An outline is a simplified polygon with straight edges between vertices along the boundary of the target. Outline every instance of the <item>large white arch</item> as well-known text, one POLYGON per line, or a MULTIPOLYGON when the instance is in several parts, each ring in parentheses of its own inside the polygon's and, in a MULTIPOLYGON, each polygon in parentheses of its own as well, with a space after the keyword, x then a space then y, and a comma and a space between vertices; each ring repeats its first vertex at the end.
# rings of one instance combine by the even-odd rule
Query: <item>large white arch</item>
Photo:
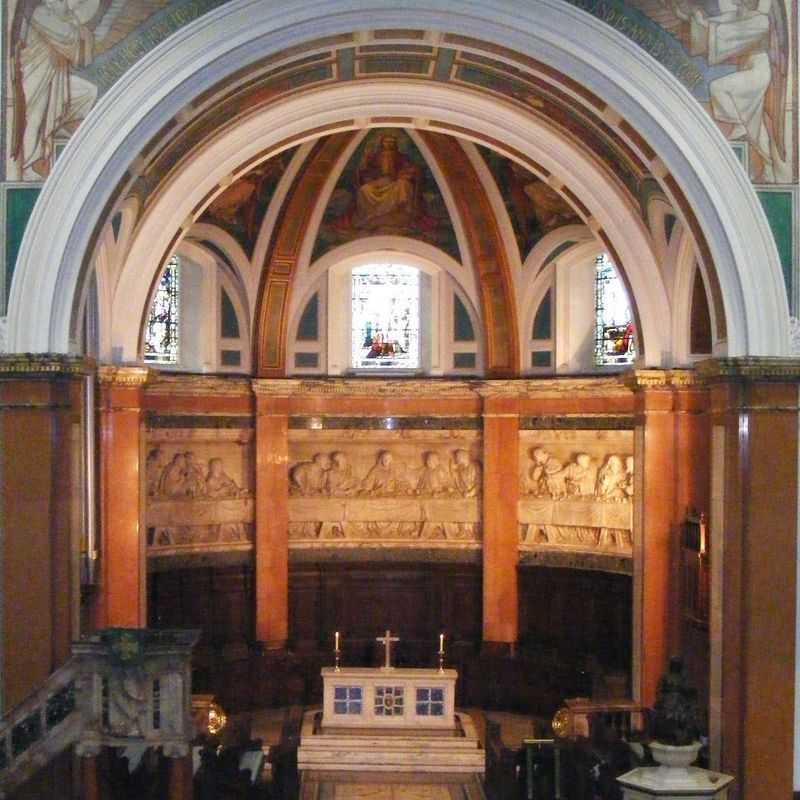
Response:
POLYGON ((142 143, 151 140, 163 125, 202 91, 258 59, 312 39, 367 28, 406 28, 411 18, 415 27, 459 33, 531 54, 599 95, 639 131, 680 185, 704 229, 718 272, 728 323, 728 355, 783 355, 787 351, 788 309, 777 254, 766 219, 748 179, 715 124, 679 82, 635 44, 600 21, 558 0, 521 4, 514 0, 407 0, 390 6, 385 0, 280 0, 267 4, 257 0, 233 0, 178 31, 131 68, 100 101, 75 134, 45 186, 26 231, 11 291, 8 344, 11 351, 68 352, 74 303, 83 260, 112 189, 135 158, 142 143))

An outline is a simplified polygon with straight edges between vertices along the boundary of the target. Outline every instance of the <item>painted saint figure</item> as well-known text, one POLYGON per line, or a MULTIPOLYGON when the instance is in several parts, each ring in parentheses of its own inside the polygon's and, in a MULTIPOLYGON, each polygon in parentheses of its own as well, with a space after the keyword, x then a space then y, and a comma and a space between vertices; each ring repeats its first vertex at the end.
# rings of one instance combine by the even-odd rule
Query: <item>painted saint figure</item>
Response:
POLYGON ((73 69, 90 63, 93 58, 94 36, 87 23, 99 10, 100 0, 44 0, 35 6, 29 2, 20 6, 12 31, 13 53, 14 112, 12 155, 16 162, 20 179, 46 177, 50 170, 56 136, 61 132, 70 135, 95 103, 97 88, 91 82, 73 74, 73 69))
POLYGON ((693 55, 705 55, 710 66, 727 64, 736 66, 735 71, 709 81, 712 113, 728 139, 746 139, 761 163, 755 170, 756 179, 766 182, 788 180, 784 131, 788 61, 788 36, 783 0, 719 0, 719 13, 711 16, 695 1, 673 0, 676 16, 690 23, 689 51, 693 55))

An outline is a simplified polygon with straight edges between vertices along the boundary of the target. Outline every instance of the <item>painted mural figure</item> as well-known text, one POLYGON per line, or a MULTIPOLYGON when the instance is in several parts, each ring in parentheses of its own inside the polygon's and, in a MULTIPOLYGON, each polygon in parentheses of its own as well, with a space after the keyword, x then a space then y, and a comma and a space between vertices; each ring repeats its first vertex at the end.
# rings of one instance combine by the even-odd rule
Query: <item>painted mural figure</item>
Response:
POLYGON ((14 120, 12 154, 17 164, 20 177, 44 177, 49 173, 56 135, 61 131, 72 133, 94 104, 98 92, 94 84, 72 73, 73 68, 87 65, 93 58, 94 36, 86 23, 98 12, 100 0, 44 0, 38 4, 28 3, 20 6, 12 35, 15 45, 13 54, 14 120))
POLYGON ((381 136, 377 148, 365 151, 364 156, 356 172, 357 190, 355 211, 353 215, 353 225, 360 229, 376 228, 384 225, 409 226, 421 209, 421 175, 419 167, 398 149, 397 135, 387 133, 381 136))
POLYGON ((451 468, 455 491, 462 496, 466 498, 476 497, 481 490, 481 466, 479 462, 471 459, 469 454, 466 450, 460 449, 455 451, 451 468))
POLYGON ((786 174, 786 152, 784 138, 788 48, 785 13, 781 0, 719 0, 719 13, 711 16, 698 3, 687 0, 673 0, 677 17, 691 22, 690 51, 693 55, 705 55, 711 66, 729 64, 737 66, 735 72, 710 80, 711 112, 729 139, 746 139, 761 159, 761 168, 756 173, 755 178, 768 183, 791 178, 786 174))

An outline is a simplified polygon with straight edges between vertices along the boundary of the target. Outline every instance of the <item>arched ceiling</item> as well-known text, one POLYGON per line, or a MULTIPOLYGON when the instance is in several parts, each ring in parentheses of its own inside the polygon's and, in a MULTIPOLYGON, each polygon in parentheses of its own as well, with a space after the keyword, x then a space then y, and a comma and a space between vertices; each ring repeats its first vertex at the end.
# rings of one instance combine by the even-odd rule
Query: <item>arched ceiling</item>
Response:
MULTIPOLYGON (((542 237, 565 225, 587 225, 625 271, 625 264, 572 185, 557 174, 498 140, 477 139, 474 132, 442 122, 394 116, 352 121, 371 130, 366 136, 353 137, 310 126, 301 139, 284 142, 285 149, 250 157, 193 208, 192 219, 205 230, 215 227, 234 238, 251 261, 250 268, 260 288, 256 324, 255 362, 259 374, 283 375, 287 318, 293 276, 302 253, 313 261, 335 246, 374 233, 409 236, 433 245, 475 271, 480 289, 480 305, 488 330, 489 374, 510 375, 519 373, 514 277, 542 237), (352 216, 359 170, 367 150, 393 131, 401 145, 400 157, 414 163, 419 172, 418 217, 401 226, 359 224, 352 216), (295 174, 276 198, 277 187, 293 161, 295 174), (311 217, 324 189, 328 190, 317 220, 311 217), (298 158, 298 141, 317 143, 298 158), (270 243, 262 253, 257 246, 260 239, 270 243), (482 242, 479 232, 492 231, 482 242), (425 132, 414 133, 423 121, 425 132)), ((647 163, 655 156, 637 134, 585 88, 530 58, 465 37, 412 30, 376 30, 310 42, 304 48, 274 55, 202 95, 166 126, 137 162, 137 174, 129 176, 120 196, 135 197, 144 214, 187 163, 197 158, 205 143, 231 130, 262 107, 331 84, 360 83, 367 94, 373 85, 399 79, 452 85, 466 94, 491 95, 497 102, 519 108, 555 132, 564 143, 589 155, 639 218, 647 224, 647 200, 655 184, 668 204, 669 191, 658 184, 647 163)), ((718 337, 724 335, 724 314, 719 315, 718 337)), ((194 236, 191 227, 179 234, 194 236)))
MULTIPOLYGON (((119 209, 136 210, 125 237, 127 252, 116 246, 117 263, 107 259, 104 296, 112 298, 101 321, 109 346, 125 359, 136 358, 129 323, 131 300, 144 311, 146 287, 184 236, 211 243, 220 252, 244 263, 252 303, 261 285, 261 314, 270 296, 284 328, 291 276, 304 247, 310 259, 326 228, 341 235, 343 214, 335 211, 336 182, 346 179, 348 158, 367 129, 399 129, 415 143, 435 179, 431 205, 446 207, 459 255, 479 277, 483 315, 492 309, 508 330, 514 321, 510 290, 527 257, 529 268, 542 225, 549 239, 559 226, 583 229, 606 247, 626 275, 635 305, 646 306, 641 330, 650 329, 647 363, 671 364, 670 299, 659 258, 665 247, 650 234, 656 196, 689 234, 708 287, 716 340, 725 341, 727 332, 719 273, 726 279, 726 303, 740 313, 725 267, 718 273, 704 235, 707 230, 716 249, 724 248, 717 222, 700 224, 687 197, 703 194, 691 180, 675 178, 656 153, 666 143, 655 138, 652 146, 637 128, 581 82, 536 59, 493 43, 442 30, 383 28, 312 38, 261 58, 245 57, 240 70, 213 69, 225 79, 198 92, 187 91, 182 107, 170 96, 171 119, 156 113, 140 146, 127 139, 113 191, 104 194, 102 213, 86 212, 95 221, 91 240, 88 226, 70 229, 70 239, 86 237, 87 245, 68 245, 84 259, 60 263, 59 282, 81 271, 84 288, 119 209), (279 224, 289 233, 300 217, 287 213, 311 164, 310 154, 348 132, 346 147, 318 169, 316 185, 330 196, 315 195, 319 219, 308 208, 302 236, 294 238, 291 266, 275 249, 279 224), (448 150, 468 172, 476 203, 465 200, 463 175, 441 151, 448 150), (493 227, 494 243, 480 242, 481 231, 493 227), (264 277, 276 292, 265 291, 264 277)), ((71 308, 70 336, 78 335, 81 301, 59 301, 56 339, 66 327, 63 309, 71 308)), ((515 374, 514 357, 507 345, 500 374, 515 374)), ((461 19, 456 28, 478 30, 461 19)), ((586 76, 585 85, 605 85, 586 76)), ((668 137, 665 158, 673 155, 668 137)), ((633 120, 641 116, 628 104, 633 120)))

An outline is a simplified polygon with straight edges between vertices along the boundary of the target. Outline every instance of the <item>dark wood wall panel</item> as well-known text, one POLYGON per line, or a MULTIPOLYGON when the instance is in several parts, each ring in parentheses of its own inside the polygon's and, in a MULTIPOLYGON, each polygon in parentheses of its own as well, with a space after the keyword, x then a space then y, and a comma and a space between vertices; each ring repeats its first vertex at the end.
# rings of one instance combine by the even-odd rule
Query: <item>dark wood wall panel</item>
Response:
POLYGON ((148 626, 158 628, 198 628, 201 632, 200 645, 223 647, 231 643, 253 641, 253 572, 250 566, 185 569, 151 573, 148 577, 148 626))
POLYGON ((480 643, 482 594, 481 573, 479 566, 425 564, 396 566, 383 564, 327 564, 292 568, 289 578, 290 643, 299 650, 331 650, 335 630, 342 636, 344 654, 349 663, 371 663, 380 658, 383 648, 374 641, 387 627, 402 638, 395 649, 399 663, 423 665, 434 660, 440 632, 444 632, 451 647, 480 643))
POLYGON ((520 644, 524 650, 552 656, 558 663, 580 665, 593 655, 604 671, 629 671, 631 662, 632 624, 632 578, 626 575, 589 571, 539 567, 522 567, 520 571, 520 644))

